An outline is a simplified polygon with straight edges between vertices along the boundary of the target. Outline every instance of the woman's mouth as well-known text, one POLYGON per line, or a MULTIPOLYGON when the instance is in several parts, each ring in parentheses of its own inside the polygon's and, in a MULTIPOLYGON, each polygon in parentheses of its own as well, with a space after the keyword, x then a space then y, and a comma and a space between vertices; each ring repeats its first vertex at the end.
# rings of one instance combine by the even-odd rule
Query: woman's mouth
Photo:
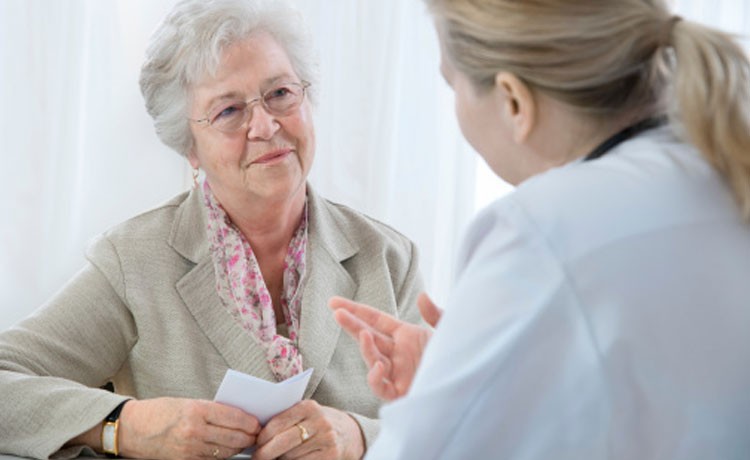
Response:
POLYGON ((251 164, 270 164, 282 161, 289 155, 294 151, 289 148, 284 148, 271 151, 253 160, 251 164))

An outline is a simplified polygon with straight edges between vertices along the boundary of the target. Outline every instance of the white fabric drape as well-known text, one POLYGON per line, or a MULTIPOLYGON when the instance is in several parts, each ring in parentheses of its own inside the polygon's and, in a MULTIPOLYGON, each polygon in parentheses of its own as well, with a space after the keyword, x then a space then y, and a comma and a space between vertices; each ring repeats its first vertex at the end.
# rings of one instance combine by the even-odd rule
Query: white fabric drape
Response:
MULTIPOLYGON (((175 0, 67 0, 61 3, 42 0, 1 0, 0 9, 0 145, 5 165, 0 199, 0 331, 41 306, 84 262, 83 251, 88 240, 112 225, 153 206, 190 186, 189 170, 184 161, 157 141, 136 84, 147 38, 175 0)), ((438 74, 439 52, 431 23, 420 0, 294 0, 310 24, 321 59, 321 95, 316 116, 318 148, 311 179, 321 194, 365 212, 393 226, 414 239, 420 247, 422 268, 430 292, 440 301, 445 298, 452 282, 453 252, 462 231, 475 210, 509 188, 496 180, 461 138, 453 114, 452 94, 438 74)), ((750 6, 743 0, 676 0, 678 14, 740 34, 750 31, 750 6)))
MULTIPOLYGON (((83 252, 87 241, 110 226, 162 202, 190 186, 190 172, 184 160, 158 142, 142 101, 136 82, 148 36, 175 0, 69 0, 61 3, 42 0, 3 0, 0 4, 0 102, 0 144, 5 160, 4 193, 0 194, 0 331, 27 315, 44 302, 84 263, 83 252)), ((317 156, 310 180, 322 195, 349 205, 391 225, 415 240, 420 248, 422 269, 431 292, 441 301, 451 285, 454 249, 461 231, 472 215, 474 156, 461 138, 452 110, 452 94, 438 74, 439 53, 431 22, 419 0, 294 0, 311 27, 320 58, 322 78, 316 115, 317 156)))
POLYGON ((144 1, 132 5, 140 11, 128 9, 129 2, 6 0, 0 3, 0 47, 2 55, 0 130, 0 146, 4 160, 3 189, 0 199, 2 214, 0 252, 0 328, 6 327, 30 312, 48 298, 83 264, 83 251, 87 241, 111 225, 165 199, 185 187, 183 162, 156 141, 138 91, 137 80, 140 59, 149 31, 168 6, 144 1))

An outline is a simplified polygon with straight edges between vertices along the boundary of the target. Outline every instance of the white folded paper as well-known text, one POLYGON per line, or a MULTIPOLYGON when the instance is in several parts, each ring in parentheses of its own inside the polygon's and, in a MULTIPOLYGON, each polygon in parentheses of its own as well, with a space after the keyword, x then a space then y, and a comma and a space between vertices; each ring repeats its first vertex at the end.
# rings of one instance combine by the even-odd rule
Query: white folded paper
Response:
POLYGON ((241 409, 257 418, 262 425, 266 424, 271 418, 289 408, 301 400, 313 370, 309 368, 303 372, 281 382, 271 382, 261 379, 230 369, 226 373, 222 382, 215 396, 214 401, 241 409))

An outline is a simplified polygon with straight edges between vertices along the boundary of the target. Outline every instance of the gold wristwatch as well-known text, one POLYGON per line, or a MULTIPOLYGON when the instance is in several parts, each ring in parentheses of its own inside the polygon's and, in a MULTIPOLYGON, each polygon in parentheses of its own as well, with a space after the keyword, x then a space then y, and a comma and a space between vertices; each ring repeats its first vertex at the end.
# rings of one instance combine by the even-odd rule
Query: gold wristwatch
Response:
POLYGON ((101 441, 102 449, 108 458, 117 458, 119 455, 119 419, 122 408, 129 400, 125 400, 116 407, 105 419, 102 426, 101 441))

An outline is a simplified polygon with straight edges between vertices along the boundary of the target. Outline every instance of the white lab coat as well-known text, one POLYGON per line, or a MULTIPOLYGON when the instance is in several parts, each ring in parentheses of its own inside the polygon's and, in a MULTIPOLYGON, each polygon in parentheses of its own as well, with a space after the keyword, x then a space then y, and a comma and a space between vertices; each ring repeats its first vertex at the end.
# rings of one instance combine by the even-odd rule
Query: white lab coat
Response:
POLYGON ((457 282, 443 318, 426 351, 408 396, 381 408, 382 430, 367 459, 517 459, 750 459, 750 225, 743 222, 726 184, 693 148, 674 139, 669 128, 659 128, 625 142, 597 161, 572 163, 525 181, 516 191, 485 209, 472 224, 461 252, 457 282))

